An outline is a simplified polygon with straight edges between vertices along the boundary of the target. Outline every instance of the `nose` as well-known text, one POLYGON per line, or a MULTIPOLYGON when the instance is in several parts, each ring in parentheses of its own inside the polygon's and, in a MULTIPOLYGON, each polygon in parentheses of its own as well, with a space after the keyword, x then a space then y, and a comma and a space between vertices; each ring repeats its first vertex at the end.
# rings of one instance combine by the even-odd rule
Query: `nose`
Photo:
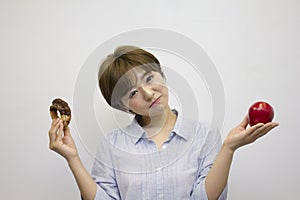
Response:
POLYGON ((141 86, 140 89, 144 96, 146 100, 150 100, 154 97, 154 93, 153 89, 152 89, 149 87, 145 86, 141 86))

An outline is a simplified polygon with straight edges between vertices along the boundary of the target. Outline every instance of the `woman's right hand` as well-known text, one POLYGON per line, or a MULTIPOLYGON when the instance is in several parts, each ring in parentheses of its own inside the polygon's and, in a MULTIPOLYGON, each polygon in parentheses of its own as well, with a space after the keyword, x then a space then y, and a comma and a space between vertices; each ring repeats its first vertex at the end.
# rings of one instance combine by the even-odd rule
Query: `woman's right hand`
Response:
POLYGON ((49 148, 62 156, 68 161, 69 161, 77 157, 78 155, 75 143, 71 135, 69 127, 64 127, 63 124, 62 120, 59 118, 53 120, 50 128, 48 132, 50 141, 49 144, 49 148))

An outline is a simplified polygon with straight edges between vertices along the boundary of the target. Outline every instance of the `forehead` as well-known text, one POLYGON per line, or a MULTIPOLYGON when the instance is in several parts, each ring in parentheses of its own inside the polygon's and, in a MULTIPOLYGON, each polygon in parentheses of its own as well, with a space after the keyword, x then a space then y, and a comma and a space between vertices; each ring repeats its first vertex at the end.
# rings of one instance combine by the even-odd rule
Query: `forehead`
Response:
POLYGON ((146 73, 147 74, 151 72, 151 69, 147 69, 138 67, 135 67, 131 69, 124 74, 121 78, 129 78, 129 79, 134 77, 135 81, 136 80, 143 77, 146 73))
POLYGON ((124 84, 124 82, 126 82, 132 86, 136 84, 137 84, 138 81, 144 78, 144 76, 148 74, 152 71, 154 71, 150 68, 140 67, 134 67, 126 72, 121 76, 117 82, 116 86, 120 84, 124 84))
POLYGON ((132 88, 139 84, 139 83, 144 77, 146 75, 152 71, 150 68, 135 67, 129 70, 120 77, 115 86, 112 93, 112 96, 114 100, 120 99, 126 95, 132 88))

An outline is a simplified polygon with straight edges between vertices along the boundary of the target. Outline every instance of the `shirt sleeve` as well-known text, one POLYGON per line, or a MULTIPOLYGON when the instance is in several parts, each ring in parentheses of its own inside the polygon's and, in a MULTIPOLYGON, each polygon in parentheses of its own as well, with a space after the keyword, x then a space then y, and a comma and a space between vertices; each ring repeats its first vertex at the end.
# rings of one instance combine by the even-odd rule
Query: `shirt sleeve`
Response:
MULTIPOLYGON (((218 130, 211 130, 206 132, 205 136, 202 140, 204 141, 204 145, 202 146, 203 150, 203 152, 199 159, 199 163, 198 176, 194 185, 193 190, 191 196, 191 200, 208 200, 208 199, 205 187, 205 183, 206 177, 208 174, 220 150, 222 143, 222 141, 220 133, 218 130)), ((221 194, 218 199, 219 200, 226 200, 227 198, 228 186, 227 184, 226 186, 221 194)))
POLYGON ((110 151, 109 150, 109 146, 106 142, 106 145, 103 141, 99 146, 93 166, 91 174, 93 178, 97 185, 97 190, 95 198, 95 200, 121 200, 118 187, 115 176, 115 172, 113 168, 110 151))

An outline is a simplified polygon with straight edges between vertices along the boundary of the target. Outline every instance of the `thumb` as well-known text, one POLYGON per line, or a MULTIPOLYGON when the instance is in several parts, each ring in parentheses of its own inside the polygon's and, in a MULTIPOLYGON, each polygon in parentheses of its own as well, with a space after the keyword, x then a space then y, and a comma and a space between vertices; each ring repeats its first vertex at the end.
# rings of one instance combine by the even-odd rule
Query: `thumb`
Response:
POLYGON ((241 123, 240 124, 241 127, 246 128, 249 122, 248 121, 248 116, 246 115, 243 119, 241 123))

